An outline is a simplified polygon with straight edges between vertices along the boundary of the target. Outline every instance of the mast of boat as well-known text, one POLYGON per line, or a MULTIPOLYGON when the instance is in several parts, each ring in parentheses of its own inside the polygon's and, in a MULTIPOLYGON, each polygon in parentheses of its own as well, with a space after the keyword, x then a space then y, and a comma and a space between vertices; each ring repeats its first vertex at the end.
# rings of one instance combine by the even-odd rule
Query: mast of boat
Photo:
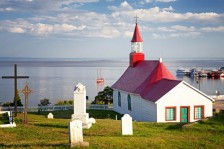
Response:
POLYGON ((101 68, 100 71, 97 69, 97 81, 96 79, 97 83, 103 83, 104 81, 104 79, 101 74, 101 68))

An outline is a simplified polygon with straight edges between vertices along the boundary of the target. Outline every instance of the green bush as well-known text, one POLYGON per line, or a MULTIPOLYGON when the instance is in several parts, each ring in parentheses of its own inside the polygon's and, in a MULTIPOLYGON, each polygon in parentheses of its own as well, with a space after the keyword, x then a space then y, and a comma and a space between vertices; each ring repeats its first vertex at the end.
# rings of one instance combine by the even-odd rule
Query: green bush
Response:
POLYGON ((58 100, 55 105, 73 105, 74 101, 75 100, 58 100))
POLYGON ((4 114, 0 114, 0 124, 9 124, 10 122, 9 121, 9 117, 7 113, 2 113, 4 114))

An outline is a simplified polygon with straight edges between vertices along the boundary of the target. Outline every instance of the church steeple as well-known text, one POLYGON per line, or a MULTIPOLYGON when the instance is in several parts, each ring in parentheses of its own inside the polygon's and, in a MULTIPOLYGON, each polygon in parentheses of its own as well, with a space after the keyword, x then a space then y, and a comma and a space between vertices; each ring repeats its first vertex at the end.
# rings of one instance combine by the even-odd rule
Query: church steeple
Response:
POLYGON ((136 23, 136 24, 133 36, 131 42, 143 42, 139 29, 137 22, 136 23))
POLYGON ((130 66, 133 67, 134 67, 136 62, 144 60, 143 46, 143 42, 140 32, 138 25, 137 20, 138 17, 136 15, 136 23, 134 32, 131 42, 131 50, 132 48, 130 55, 130 66))

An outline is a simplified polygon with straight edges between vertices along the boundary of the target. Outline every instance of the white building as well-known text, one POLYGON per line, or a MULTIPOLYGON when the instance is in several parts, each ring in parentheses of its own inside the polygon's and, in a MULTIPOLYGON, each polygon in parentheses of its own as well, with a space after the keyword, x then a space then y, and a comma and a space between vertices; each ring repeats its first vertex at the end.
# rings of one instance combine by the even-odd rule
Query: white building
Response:
POLYGON ((141 121, 166 122, 193 122, 201 119, 205 117, 210 117, 213 115, 212 108, 214 100, 202 92, 190 85, 184 81, 180 80, 176 80, 163 63, 162 59, 158 60, 145 60, 143 50, 143 42, 138 26, 137 21, 136 24, 132 40, 131 39, 132 50, 130 54, 130 64, 124 73, 112 87, 114 89, 113 96, 113 103, 114 111, 123 114, 129 114, 134 120, 141 121))

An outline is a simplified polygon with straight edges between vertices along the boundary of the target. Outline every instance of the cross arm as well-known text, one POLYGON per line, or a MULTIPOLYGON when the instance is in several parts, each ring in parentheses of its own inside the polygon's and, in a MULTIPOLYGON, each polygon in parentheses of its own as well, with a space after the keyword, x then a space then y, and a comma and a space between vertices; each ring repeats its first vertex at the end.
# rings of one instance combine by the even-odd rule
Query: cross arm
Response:
MULTIPOLYGON (((10 79, 15 78, 14 76, 2 76, 2 79, 10 79)), ((25 78, 29 78, 29 76, 17 76, 16 78, 19 79, 25 78)))

